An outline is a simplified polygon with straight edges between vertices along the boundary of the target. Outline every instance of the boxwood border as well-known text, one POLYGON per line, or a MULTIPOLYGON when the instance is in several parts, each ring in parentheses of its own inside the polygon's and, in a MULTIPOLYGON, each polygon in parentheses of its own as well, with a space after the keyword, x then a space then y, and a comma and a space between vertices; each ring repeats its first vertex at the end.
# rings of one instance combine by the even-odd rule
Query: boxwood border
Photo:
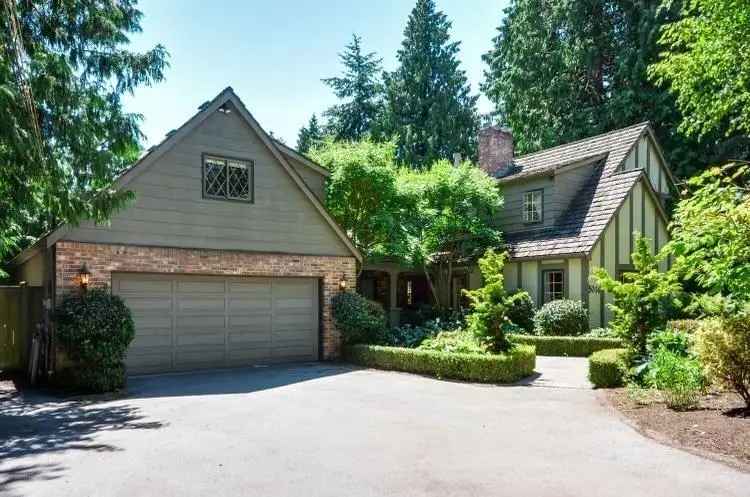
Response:
POLYGON ((540 336, 515 334, 510 336, 511 341, 518 344, 531 345, 535 346, 537 355, 542 356, 588 357, 593 353, 601 350, 617 348, 621 348, 623 344, 619 338, 615 338, 578 336, 540 336))
POLYGON ((451 353, 394 347, 358 344, 345 347, 344 358, 355 364, 380 369, 391 370, 428 375, 443 379, 451 379, 485 383, 512 383, 533 374, 536 363, 536 354, 533 346, 519 345, 507 354, 473 354, 451 353))

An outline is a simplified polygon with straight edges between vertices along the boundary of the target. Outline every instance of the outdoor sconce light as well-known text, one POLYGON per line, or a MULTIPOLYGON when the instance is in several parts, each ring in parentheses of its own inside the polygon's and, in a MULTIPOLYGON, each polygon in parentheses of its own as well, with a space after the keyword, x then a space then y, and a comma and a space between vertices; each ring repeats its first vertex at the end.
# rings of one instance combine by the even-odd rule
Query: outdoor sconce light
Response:
POLYGON ((85 262, 84 262, 81 267, 79 271, 80 285, 83 290, 86 290, 89 284, 91 274, 85 262))
POLYGON ((339 282, 339 287, 341 291, 346 291, 347 287, 347 282, 344 274, 342 272, 341 278, 339 282))

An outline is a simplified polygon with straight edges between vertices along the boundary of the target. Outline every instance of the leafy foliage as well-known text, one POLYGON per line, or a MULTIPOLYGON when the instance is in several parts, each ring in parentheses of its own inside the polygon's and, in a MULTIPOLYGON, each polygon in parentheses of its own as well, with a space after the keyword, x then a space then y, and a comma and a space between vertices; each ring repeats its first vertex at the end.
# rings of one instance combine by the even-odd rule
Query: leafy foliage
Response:
POLYGON ((514 294, 511 304, 507 312, 508 318, 511 322, 526 332, 529 333, 533 331, 534 325, 535 305, 530 295, 525 291, 519 291, 514 294))
POLYGON ((745 2, 733 0, 684 0, 681 18, 664 26, 659 42, 664 54, 650 69, 650 75, 659 83, 670 89, 676 96, 676 100, 684 118, 679 129, 689 135, 701 136, 719 129, 726 135, 734 133, 750 134, 750 115, 745 111, 750 105, 750 60, 747 55, 747 48, 750 44, 750 6, 745 2))
POLYGON ((362 139, 371 134, 378 115, 383 93, 382 83, 380 77, 382 59, 378 58, 374 52, 368 53, 362 53, 361 38, 355 34, 352 38, 352 42, 346 46, 345 52, 338 55, 346 71, 342 76, 323 79, 324 83, 333 89, 335 95, 340 99, 349 100, 336 105, 325 111, 324 115, 327 119, 327 132, 333 135, 336 140, 346 140, 353 141, 362 139))
POLYGON ((404 204, 413 206, 409 211, 406 227, 409 235, 409 243, 406 255, 412 266, 423 268, 434 299, 438 307, 446 307, 450 297, 449 291, 454 266, 473 262, 484 253, 487 248, 498 246, 501 240, 500 232, 488 222, 503 204, 495 182, 485 172, 466 161, 457 167, 446 161, 442 160, 437 162, 428 170, 417 171, 406 169, 399 170, 398 179, 399 190, 406 200, 404 204))
POLYGON ((647 384, 660 390, 668 407, 675 409, 687 409, 697 407, 700 393, 705 389, 706 383, 700 363, 694 358, 687 357, 680 353, 673 352, 666 347, 660 347, 653 353, 646 378, 647 384))
POLYGON ((398 187, 395 163, 395 145, 391 142, 377 143, 367 140, 356 142, 338 142, 328 139, 309 153, 312 159, 333 172, 327 182, 326 207, 366 259, 381 255, 386 255, 406 257, 407 247, 406 214, 413 210, 411 199, 403 195, 398 187))
POLYGON ((454 331, 443 331, 439 333, 434 337, 425 339, 418 348, 421 350, 428 350, 441 352, 454 353, 479 354, 488 353, 487 346, 478 341, 476 337, 472 334, 463 330, 456 330, 454 331))
POLYGON ((142 15, 134 0, 88 1, 64 1, 41 0, 32 2, 3 2, 0 18, 0 43, 5 47, 0 62, 0 232, 0 259, 4 259, 39 235, 63 222, 74 223, 85 218, 103 221, 132 198, 131 192, 112 190, 114 178, 137 158, 141 134, 138 127, 140 116, 124 112, 121 97, 144 85, 149 85, 162 80, 167 54, 161 44, 143 54, 126 50, 129 34, 139 32, 142 15))
POLYGON ((503 268, 507 257, 506 253, 497 253, 490 248, 478 262, 481 274, 485 285, 477 289, 465 292, 470 301, 471 310, 467 318, 468 329, 484 345, 494 352, 502 352, 511 349, 513 345, 508 338, 508 333, 519 331, 518 327, 511 322, 508 315, 510 309, 517 305, 516 301, 524 299, 523 292, 509 295, 504 287, 503 268))
POLYGON ((70 358, 76 363, 72 371, 73 380, 78 388, 98 392, 104 392, 121 388, 125 382, 125 374, 124 359, 128 346, 135 336, 134 324, 130 311, 121 298, 101 289, 92 289, 80 295, 76 294, 67 295, 57 308, 55 315, 57 339, 70 358))
POLYGON ((626 349, 619 348, 615 349, 607 349, 594 352, 589 358, 589 379, 596 388, 612 388, 622 386, 624 383, 628 368, 628 352, 626 349))
POLYGON ((688 180, 689 195, 678 202, 671 229, 672 239, 668 247, 675 255, 674 268, 677 274, 686 279, 694 279, 707 294, 722 296, 738 302, 750 302, 750 186, 750 168, 746 165, 731 164, 722 168, 714 168, 688 180))
POLYGON ((591 281, 601 290, 613 295, 615 302, 609 305, 615 315, 609 323, 615 331, 626 343, 628 347, 641 356, 645 356, 647 352, 647 339, 654 330, 663 329, 669 317, 666 309, 673 305, 674 296, 682 289, 673 272, 664 273, 659 271, 658 262, 668 254, 664 249, 656 256, 651 253, 648 239, 638 235, 635 241, 635 251, 631 256, 635 271, 624 273, 622 282, 607 273, 604 268, 596 268, 591 281))
POLYGON ((318 146, 323 141, 324 137, 323 132, 317 120, 317 116, 313 113, 307 125, 301 128, 298 134, 297 145, 297 149, 299 152, 304 154, 309 152, 311 148, 318 146))
POLYGON ((384 310, 380 304, 369 300, 353 292, 342 292, 332 297, 332 312, 336 327, 342 335, 345 344, 364 343, 374 344, 383 342, 386 329, 386 319, 384 310))
POLYGON ((344 350, 346 358, 353 363, 376 368, 429 375, 441 378, 490 383, 511 383, 533 374, 536 358, 533 347, 521 345, 504 354, 475 354, 451 353, 427 350, 361 345, 355 345, 344 350))
POLYGON ((696 337, 696 348, 699 357, 711 378, 719 382, 722 386, 734 390, 745 402, 748 409, 750 409, 750 311, 746 310, 734 316, 726 316, 702 321, 696 337))
POLYGON ((463 326, 463 316, 447 319, 437 318, 426 321, 419 325, 403 324, 400 326, 391 328, 386 335, 385 344, 393 346, 397 346, 411 348, 417 347, 426 339, 434 337, 443 331, 457 330, 463 326))
POLYGON ((538 356, 547 356, 587 357, 593 353, 602 350, 622 347, 622 341, 616 338, 608 337, 574 336, 546 336, 524 335, 510 335, 511 342, 535 346, 538 356))
POLYGON ((682 357, 688 357, 691 349, 691 339, 687 334, 679 331, 664 330, 653 333, 648 340, 648 350, 652 355, 660 350, 664 350, 682 357))
POLYGON ((573 300, 561 299, 549 302, 543 305, 536 313, 534 317, 534 333, 538 335, 553 336, 579 336, 588 333, 590 329, 588 313, 582 302, 573 300))
POLYGON ((660 50, 658 43, 660 28, 679 16, 679 2, 626 2, 619 0, 595 0, 583 2, 564 0, 514 0, 506 10, 491 49, 484 57, 487 67, 482 88, 495 107, 498 120, 513 129, 518 152, 527 153, 649 120, 676 170, 685 175, 706 163, 714 152, 713 135, 703 140, 672 133, 682 120, 673 95, 667 90, 648 80, 647 66, 656 61, 660 50))
POLYGON ((384 75, 385 89, 385 110, 379 131, 389 137, 396 137, 398 158, 404 163, 417 168, 429 167, 435 160, 451 158, 453 153, 459 153, 468 158, 475 157, 478 116, 476 108, 477 96, 473 96, 464 71, 459 68, 459 43, 450 41, 449 31, 452 24, 443 12, 437 11, 433 0, 418 0, 409 17, 404 33, 405 37, 397 54, 399 65, 396 71, 384 75))

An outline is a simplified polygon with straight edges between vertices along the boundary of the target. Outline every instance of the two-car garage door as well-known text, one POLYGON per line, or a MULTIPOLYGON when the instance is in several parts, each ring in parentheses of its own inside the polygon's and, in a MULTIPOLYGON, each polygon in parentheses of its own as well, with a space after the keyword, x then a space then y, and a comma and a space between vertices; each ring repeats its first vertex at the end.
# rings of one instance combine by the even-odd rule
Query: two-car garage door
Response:
POLYGON ((136 336, 129 349, 126 361, 130 374, 147 373, 249 365, 298 360, 316 360, 318 356, 318 280, 311 278, 265 278, 113 273, 112 280, 113 293, 122 297, 132 311, 136 327, 136 336))

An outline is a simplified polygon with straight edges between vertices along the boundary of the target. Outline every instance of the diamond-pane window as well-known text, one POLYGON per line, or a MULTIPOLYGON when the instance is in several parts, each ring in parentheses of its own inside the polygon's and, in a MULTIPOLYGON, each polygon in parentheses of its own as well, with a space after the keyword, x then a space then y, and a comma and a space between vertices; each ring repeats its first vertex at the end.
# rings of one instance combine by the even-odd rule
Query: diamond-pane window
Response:
POLYGON ((212 198, 248 201, 253 201, 252 188, 252 162, 212 157, 205 157, 204 162, 204 196, 212 198))

